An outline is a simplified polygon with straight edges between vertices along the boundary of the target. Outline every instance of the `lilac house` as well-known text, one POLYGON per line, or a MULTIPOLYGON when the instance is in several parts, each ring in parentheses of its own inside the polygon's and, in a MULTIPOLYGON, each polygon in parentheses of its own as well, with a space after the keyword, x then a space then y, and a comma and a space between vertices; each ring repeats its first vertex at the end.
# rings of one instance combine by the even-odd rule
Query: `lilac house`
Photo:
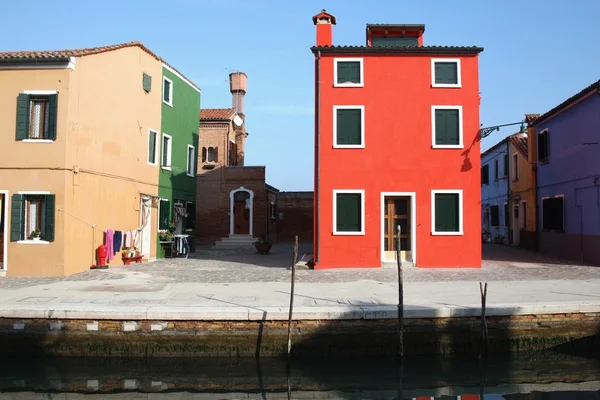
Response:
POLYGON ((600 80, 536 119, 529 125, 536 137, 530 137, 530 149, 535 151, 533 159, 537 168, 537 182, 536 186, 538 247, 539 251, 551 255, 600 265, 600 80))

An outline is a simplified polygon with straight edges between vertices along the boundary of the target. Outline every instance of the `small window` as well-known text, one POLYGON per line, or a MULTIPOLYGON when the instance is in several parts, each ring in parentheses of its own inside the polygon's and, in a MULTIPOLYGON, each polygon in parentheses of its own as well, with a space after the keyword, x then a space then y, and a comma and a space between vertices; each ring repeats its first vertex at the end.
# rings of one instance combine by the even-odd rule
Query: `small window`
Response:
POLYGON ((188 145, 187 154, 187 175, 191 177, 195 176, 194 175, 195 169, 195 163, 196 159, 195 154, 195 150, 194 146, 190 145, 188 145))
POLYGON ((459 59, 432 59, 432 87, 461 87, 461 64, 459 59))
POLYGON ((548 137, 549 133, 548 128, 539 133, 537 138, 538 150, 538 162, 548 162, 549 158, 549 148, 548 137))
POLYGON ((489 184, 489 165, 486 164, 481 167, 481 181, 482 185, 486 185, 489 184))
POLYGON ((510 218, 509 205, 506 201, 506 203, 504 203, 504 227, 507 228, 510 226, 510 218))
POLYGON ((171 206, 171 202, 167 199, 160 199, 159 206, 159 218, 158 229, 162 231, 163 230, 168 230, 171 219, 170 221, 171 206))
POLYGON ((172 136, 163 133, 162 144, 162 156, 161 165, 163 169, 171 169, 172 144, 172 136))
POLYGON ((165 77, 163 77, 163 102, 168 105, 172 107, 173 105, 173 82, 169 79, 165 77))
POLYGON ((462 117, 462 106, 432 106, 432 122, 433 148, 463 148, 462 117))
POLYGON ((490 208, 490 217, 491 223, 489 224, 493 227, 499 227, 500 223, 499 222, 500 218, 499 213, 499 206, 497 205, 492 205, 490 208))
POLYGON ((514 181, 518 181, 519 177, 519 172, 518 161, 519 161, 518 157, 518 153, 514 153, 512 157, 513 160, 512 165, 512 180, 514 181))
POLYGON ((463 235, 463 229, 462 190, 434 190, 432 193, 432 235, 463 235))
POLYGON ((363 87, 363 58, 336 58, 334 61, 334 87, 363 87))
POLYGON ((564 231, 564 197, 560 196, 548 198, 542 198, 542 230, 558 231, 564 231))
MULTIPOLYGON (((17 102, 16 140, 55 140, 57 128, 57 94, 35 94, 30 92, 18 94, 17 102)), ((43 90, 42 93, 48 93, 43 90)))
POLYGON ((499 178, 499 160, 497 159, 495 159, 494 177, 495 180, 498 180, 499 178))
POLYGON ((143 73, 143 78, 142 82, 143 86, 143 90, 147 92, 148 94, 151 90, 151 86, 152 78, 149 74, 143 73))
POLYGON ((503 173, 502 177, 508 177, 509 167, 509 155, 507 154, 504 155, 503 169, 503 173))
POLYGON ((149 129, 148 134, 148 164, 153 165, 157 165, 157 158, 158 138, 158 134, 156 131, 149 129))
POLYGON ((16 194, 12 196, 12 209, 11 213, 12 217, 11 226, 11 241, 19 241, 26 240, 50 242, 54 241, 55 201, 55 196, 50 194, 16 194))
POLYGON ((364 148, 364 106, 334 106, 334 143, 333 148, 364 148))
POLYGON ((202 150, 202 159, 203 163, 214 163, 218 162, 218 147, 207 147, 209 148, 204 147, 202 150))
POLYGON ((334 202, 334 211, 333 209, 334 220, 333 233, 336 235, 364 235, 364 190, 340 190, 333 192, 334 202))

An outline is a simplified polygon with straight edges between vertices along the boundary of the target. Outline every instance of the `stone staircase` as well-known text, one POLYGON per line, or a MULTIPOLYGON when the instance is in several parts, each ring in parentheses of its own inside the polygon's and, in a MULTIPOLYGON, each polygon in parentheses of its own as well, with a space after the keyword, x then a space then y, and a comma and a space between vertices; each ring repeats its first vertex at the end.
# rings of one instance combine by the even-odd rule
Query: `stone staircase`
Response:
POLYGON ((230 235, 229 237, 225 237, 220 240, 215 242, 215 245, 210 249, 250 249, 254 248, 254 244, 258 239, 252 236, 248 235, 230 235))

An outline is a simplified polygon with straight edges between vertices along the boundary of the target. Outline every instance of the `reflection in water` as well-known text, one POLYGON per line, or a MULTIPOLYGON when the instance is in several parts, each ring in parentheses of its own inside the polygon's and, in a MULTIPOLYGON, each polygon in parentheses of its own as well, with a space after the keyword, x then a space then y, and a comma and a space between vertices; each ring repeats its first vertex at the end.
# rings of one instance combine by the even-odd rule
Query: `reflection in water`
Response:
POLYGON ((492 359, 482 363, 477 360, 426 358, 406 358, 401 376, 400 365, 394 358, 342 359, 318 359, 293 361, 287 369, 286 362, 279 359, 157 359, 145 360, 135 359, 61 358, 38 360, 0 360, 0 400, 17 399, 175 399, 370 399, 498 399, 517 400, 600 399, 600 364, 597 359, 572 357, 553 353, 546 353, 520 358, 492 359))

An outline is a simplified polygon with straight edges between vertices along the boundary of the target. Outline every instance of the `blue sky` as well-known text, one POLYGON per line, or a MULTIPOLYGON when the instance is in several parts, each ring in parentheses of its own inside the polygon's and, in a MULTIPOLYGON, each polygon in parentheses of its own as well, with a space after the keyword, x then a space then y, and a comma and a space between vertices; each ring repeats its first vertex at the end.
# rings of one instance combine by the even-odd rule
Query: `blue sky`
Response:
MULTIPOLYGON (((425 23, 425 45, 477 45, 486 48, 480 58, 481 123, 486 126, 520 121, 525 113, 543 113, 600 78, 600 54, 598 50, 600 2, 592 0, 511 0, 493 1, 471 0, 373 0, 366 2, 351 0, 169 0, 104 0, 100 2, 77 0, 63 0, 49 3, 38 0, 22 0, 1 5, 0 51, 89 47, 139 40, 182 72, 202 88, 202 108, 229 107, 228 73, 237 69, 248 73, 248 92, 246 98, 247 131, 246 165, 267 165, 267 182, 283 190, 312 190, 314 65, 310 47, 315 43, 315 32, 311 17, 324 8, 338 17, 334 30, 334 44, 364 45, 364 29, 366 23, 425 23)), ((494 133, 482 142, 482 151, 519 129, 517 125, 494 133)))

